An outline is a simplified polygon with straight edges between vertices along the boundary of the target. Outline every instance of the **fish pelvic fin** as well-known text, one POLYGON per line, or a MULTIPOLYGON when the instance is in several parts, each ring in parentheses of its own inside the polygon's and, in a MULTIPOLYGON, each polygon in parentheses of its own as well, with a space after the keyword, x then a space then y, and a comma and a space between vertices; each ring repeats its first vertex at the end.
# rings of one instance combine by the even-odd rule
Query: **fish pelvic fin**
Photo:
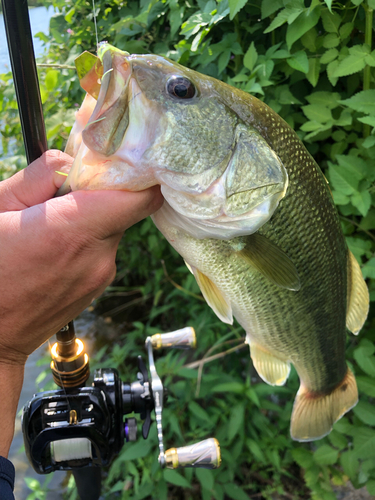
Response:
POLYGON ((358 391, 354 375, 348 367, 346 375, 339 385, 328 394, 316 393, 310 391, 301 384, 294 403, 291 421, 291 438, 297 441, 311 441, 323 438, 332 430, 333 424, 343 416, 347 412, 357 404, 358 400, 358 391))
POLYGON ((233 324, 233 319, 232 308, 230 303, 212 280, 196 268, 190 265, 185 261, 188 268, 193 274, 201 291, 203 296, 208 304, 213 310, 220 320, 228 324, 233 324))
POLYGON ((246 237, 246 246, 236 254, 241 258, 258 271, 269 280, 280 287, 298 292, 301 286, 300 280, 297 269, 287 254, 265 237, 259 234, 255 233, 246 237))
POLYGON ((367 286, 362 274, 359 264, 353 254, 349 250, 348 255, 348 291, 346 323, 347 328, 354 334, 357 335, 361 329, 367 317, 369 309, 369 294, 367 286))
POLYGON ((278 358, 256 343, 252 341, 249 341, 250 347, 250 354, 254 367, 261 378, 267 383, 271 385, 281 386, 285 384, 290 372, 290 364, 278 358))

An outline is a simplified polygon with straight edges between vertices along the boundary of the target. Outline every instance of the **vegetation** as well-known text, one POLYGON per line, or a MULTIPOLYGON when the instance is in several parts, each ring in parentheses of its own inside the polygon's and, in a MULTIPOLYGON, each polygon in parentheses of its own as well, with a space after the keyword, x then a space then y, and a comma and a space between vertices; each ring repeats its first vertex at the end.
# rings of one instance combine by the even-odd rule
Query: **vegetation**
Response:
MULTIPOLYGON (((243 349, 243 330, 221 324, 201 299, 197 285, 179 257, 156 230, 149 219, 128 230, 118 254, 118 282, 107 291, 117 309, 107 312, 121 321, 118 338, 98 351, 97 364, 118 367, 124 379, 134 379, 136 355, 143 353, 143 341, 146 335, 191 324, 197 330, 198 348, 195 354, 170 353, 157 359, 158 371, 164 379, 170 395, 164 418, 167 446, 179 446, 214 435, 221 443, 223 466, 217 471, 199 470, 161 471, 157 464, 156 434, 154 425, 150 439, 127 445, 106 474, 105 499, 223 499, 244 500, 251 498, 335 500, 333 488, 350 480, 356 488, 366 486, 369 493, 375 496, 375 344, 375 325, 373 312, 358 337, 348 336, 347 358, 356 376, 361 399, 353 411, 340 420, 328 437, 310 444, 293 443, 289 436, 290 413, 299 382, 294 371, 285 387, 271 387, 259 381, 252 367, 247 348, 243 349), (220 352, 224 353, 237 345, 238 349, 196 368, 188 368, 189 363, 220 352)), ((96 0, 98 38, 130 52, 160 54, 254 94, 276 110, 296 131, 324 171, 329 181, 349 247, 360 263, 371 292, 371 299, 375 300, 375 163, 375 97, 374 74, 375 61, 373 15, 375 0, 311 0, 186 0, 96 0)), ((51 20, 50 36, 39 35, 49 46, 47 63, 71 66, 75 57, 84 50, 96 51, 92 0, 50 0, 58 12, 51 20)), ((83 93, 73 70, 51 67, 40 69, 40 80, 50 147, 63 148, 83 93)), ((24 165, 19 127, 10 74, 0 76, 0 98, 2 145, 7 157, 0 165, 2 175, 7 176, 24 165)))

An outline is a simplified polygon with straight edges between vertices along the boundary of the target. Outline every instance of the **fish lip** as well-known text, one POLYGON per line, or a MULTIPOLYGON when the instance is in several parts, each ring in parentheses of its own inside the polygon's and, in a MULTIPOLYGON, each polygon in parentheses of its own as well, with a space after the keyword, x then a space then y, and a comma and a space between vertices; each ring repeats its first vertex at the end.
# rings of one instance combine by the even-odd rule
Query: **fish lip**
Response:
POLYGON ((85 145, 94 151, 107 157, 115 153, 120 146, 128 128, 129 124, 129 83, 132 76, 132 65, 128 59, 128 53, 119 50, 108 44, 101 44, 98 49, 98 57, 102 65, 103 75, 101 79, 100 88, 96 105, 91 116, 82 133, 82 138, 85 145))

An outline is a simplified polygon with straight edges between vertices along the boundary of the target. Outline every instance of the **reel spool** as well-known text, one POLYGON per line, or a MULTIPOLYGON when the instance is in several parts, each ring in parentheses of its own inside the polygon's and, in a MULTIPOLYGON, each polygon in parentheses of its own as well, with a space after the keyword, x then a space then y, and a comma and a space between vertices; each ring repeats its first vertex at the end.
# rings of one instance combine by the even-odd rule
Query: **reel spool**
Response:
POLYGON ((26 453, 35 471, 44 474, 57 470, 72 470, 89 466, 108 466, 120 451, 125 441, 135 441, 137 437, 137 423, 135 418, 123 418, 126 414, 137 413, 143 421, 142 435, 145 440, 148 436, 151 424, 151 411, 155 411, 159 448, 159 463, 163 468, 196 467, 213 469, 219 467, 221 462, 219 442, 212 438, 181 448, 174 448, 164 451, 162 413, 166 398, 166 391, 155 367, 153 350, 164 348, 195 348, 196 340, 194 328, 188 327, 176 331, 147 337, 145 342, 151 378, 141 356, 137 357, 139 372, 135 381, 131 383, 123 383, 116 369, 99 369, 94 372, 94 380, 91 387, 78 387, 82 380, 88 377, 89 369, 88 357, 84 350, 82 342, 75 338, 74 332, 63 336, 64 343, 58 341, 52 348, 52 368, 55 380, 64 390, 50 391, 35 395, 23 408, 22 425, 26 453))

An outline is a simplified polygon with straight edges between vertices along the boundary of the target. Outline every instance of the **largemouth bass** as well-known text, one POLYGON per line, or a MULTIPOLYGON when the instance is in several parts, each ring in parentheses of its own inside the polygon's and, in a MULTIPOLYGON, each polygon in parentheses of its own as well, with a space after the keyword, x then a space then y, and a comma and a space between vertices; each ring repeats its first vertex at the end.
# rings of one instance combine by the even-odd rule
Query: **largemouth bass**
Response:
POLYGON ((141 190, 160 183, 165 200, 164 205, 153 217, 155 224, 183 258, 193 274, 207 302, 222 321, 232 323, 234 316, 245 330, 254 366, 261 378, 271 385, 284 385, 293 363, 301 381, 291 416, 291 437, 302 442, 317 439, 328 434, 337 420, 357 403, 358 396, 355 378, 345 362, 346 329, 358 334, 367 316, 369 301, 367 288, 356 260, 348 250, 327 183, 321 171, 293 130, 267 105, 250 95, 226 84, 155 55, 130 55, 106 44, 99 47, 98 57, 82 55, 81 85, 88 93, 79 112, 67 146, 67 152, 75 156, 74 164, 60 194, 79 189, 114 189, 141 190))

